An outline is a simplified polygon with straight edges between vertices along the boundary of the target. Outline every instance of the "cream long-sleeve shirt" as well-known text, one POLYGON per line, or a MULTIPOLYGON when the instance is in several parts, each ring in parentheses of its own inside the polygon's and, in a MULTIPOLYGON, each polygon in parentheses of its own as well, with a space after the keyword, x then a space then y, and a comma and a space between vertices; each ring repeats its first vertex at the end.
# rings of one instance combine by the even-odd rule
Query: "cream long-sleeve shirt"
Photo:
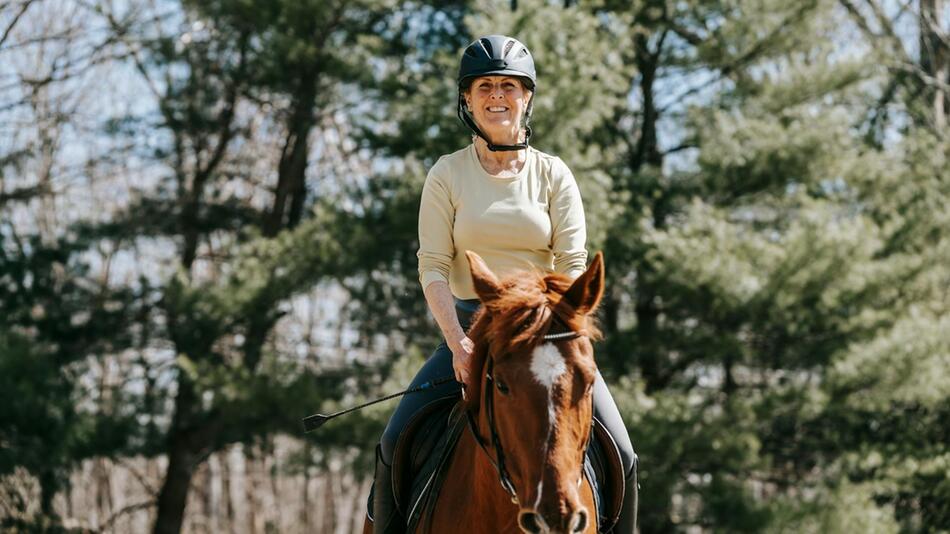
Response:
POLYGON ((582 202, 574 176, 561 159, 528 147, 524 168, 515 177, 499 178, 488 174, 478 161, 474 145, 465 148, 440 158, 428 173, 422 192, 419 219, 419 276, 423 288, 436 281, 447 281, 453 295, 461 299, 477 298, 464 252, 469 249, 480 255, 494 272, 501 277, 516 270, 539 270, 543 272, 560 272, 576 278, 586 267, 586 226, 582 202))

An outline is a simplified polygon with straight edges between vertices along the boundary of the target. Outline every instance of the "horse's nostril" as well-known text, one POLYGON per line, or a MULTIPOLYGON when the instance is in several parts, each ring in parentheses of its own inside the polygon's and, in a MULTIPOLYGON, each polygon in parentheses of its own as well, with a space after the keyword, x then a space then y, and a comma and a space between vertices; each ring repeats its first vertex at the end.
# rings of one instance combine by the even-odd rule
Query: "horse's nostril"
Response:
POLYGON ((519 524, 524 531, 535 534, 541 532, 542 528, 537 514, 532 512, 523 512, 518 516, 519 524))
POLYGON ((570 523, 571 527, 571 532, 576 533, 583 532, 587 527, 588 519, 588 515, 586 510, 582 509, 574 514, 570 523))

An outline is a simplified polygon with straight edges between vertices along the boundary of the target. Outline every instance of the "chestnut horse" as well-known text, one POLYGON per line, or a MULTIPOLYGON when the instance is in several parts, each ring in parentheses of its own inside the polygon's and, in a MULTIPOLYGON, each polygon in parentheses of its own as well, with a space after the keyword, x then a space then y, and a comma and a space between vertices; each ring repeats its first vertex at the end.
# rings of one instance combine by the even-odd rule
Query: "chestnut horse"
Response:
POLYGON ((591 341, 599 334, 591 317, 604 292, 604 272, 602 255, 597 253, 586 272, 573 281, 564 275, 523 272, 500 281, 477 254, 467 252, 475 289, 482 304, 468 335, 476 344, 471 368, 480 373, 462 400, 469 416, 469 430, 461 434, 450 459, 445 480, 431 510, 416 530, 421 533, 538 533, 597 533, 595 502, 591 485, 581 472, 592 427, 592 389, 597 373, 591 341))

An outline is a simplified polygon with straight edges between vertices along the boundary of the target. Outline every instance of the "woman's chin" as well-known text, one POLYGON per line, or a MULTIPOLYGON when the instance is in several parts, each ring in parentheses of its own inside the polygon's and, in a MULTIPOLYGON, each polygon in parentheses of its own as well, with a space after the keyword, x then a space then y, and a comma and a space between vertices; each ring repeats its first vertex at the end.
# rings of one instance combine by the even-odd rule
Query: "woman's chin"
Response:
POLYGON ((485 128, 500 130, 502 129, 507 130, 512 129, 514 122, 510 117, 504 116, 487 116, 480 118, 477 122, 485 128))

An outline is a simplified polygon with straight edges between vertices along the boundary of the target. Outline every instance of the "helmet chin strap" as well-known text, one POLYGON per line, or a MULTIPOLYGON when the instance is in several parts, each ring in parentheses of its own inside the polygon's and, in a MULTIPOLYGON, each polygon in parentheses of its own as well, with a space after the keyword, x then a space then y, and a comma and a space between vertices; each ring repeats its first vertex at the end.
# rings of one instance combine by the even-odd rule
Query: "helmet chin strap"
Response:
POLYGON ((515 151, 527 149, 529 145, 528 142, 531 134, 531 130, 529 126, 526 126, 526 134, 524 142, 512 145, 498 145, 494 144, 485 136, 478 132, 479 137, 485 140, 490 151, 496 152, 503 151, 515 151))
MULTIPOLYGON (((495 145, 480 129, 474 119, 465 107, 461 95, 458 107, 458 116, 474 133, 485 141, 490 151, 496 152, 526 150, 529 146, 529 140, 532 133, 531 127, 526 124, 524 125, 526 134, 524 142, 511 145, 495 145)), ((527 118, 530 114, 531 106, 534 102, 529 102, 528 108, 525 115, 525 123, 527 122, 527 118)))

